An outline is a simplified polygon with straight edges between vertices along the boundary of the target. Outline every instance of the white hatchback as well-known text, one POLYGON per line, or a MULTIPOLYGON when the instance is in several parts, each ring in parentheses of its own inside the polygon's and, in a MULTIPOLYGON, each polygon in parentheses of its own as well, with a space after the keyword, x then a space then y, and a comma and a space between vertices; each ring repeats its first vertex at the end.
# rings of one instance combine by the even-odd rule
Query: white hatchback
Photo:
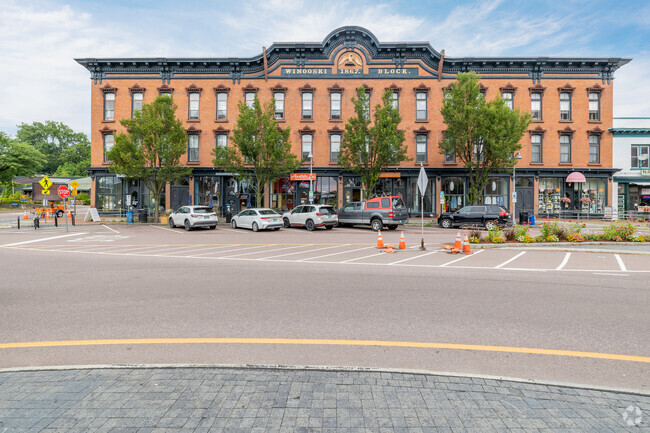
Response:
POLYGON ((325 205, 315 204, 313 205, 302 205, 298 206, 291 211, 283 214, 283 223, 286 228, 298 226, 302 226, 311 231, 318 227, 324 227, 329 230, 333 228, 338 222, 338 217, 335 209, 330 205, 325 205))
POLYGON ((254 208, 241 211, 240 213, 232 217, 231 224, 232 228, 235 229, 240 227, 245 228, 249 228, 256 232, 260 230, 269 229, 279 230, 283 225, 283 224, 281 215, 271 209, 265 208, 254 208))
POLYGON ((173 212, 169 215, 168 223, 171 228, 181 225, 188 231, 196 227, 206 226, 211 229, 215 229, 218 222, 218 217, 212 208, 204 206, 182 206, 177 211, 173 212))

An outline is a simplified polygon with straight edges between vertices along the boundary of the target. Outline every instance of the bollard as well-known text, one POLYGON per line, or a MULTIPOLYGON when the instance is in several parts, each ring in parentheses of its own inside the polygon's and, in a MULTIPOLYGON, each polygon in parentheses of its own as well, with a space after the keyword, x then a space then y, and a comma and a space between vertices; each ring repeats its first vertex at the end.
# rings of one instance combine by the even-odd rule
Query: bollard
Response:
POLYGON ((54 219, 55 227, 58 227, 58 220, 57 213, 54 214, 54 219))
POLYGON ((17 229, 20 230, 20 217, 17 217, 17 229))
POLYGON ((72 226, 75 226, 75 215, 73 214, 71 214, 71 222, 72 226))
POLYGON ((34 221, 34 228, 35 230, 39 228, 40 223, 39 222, 39 217, 37 216, 35 216, 34 221))

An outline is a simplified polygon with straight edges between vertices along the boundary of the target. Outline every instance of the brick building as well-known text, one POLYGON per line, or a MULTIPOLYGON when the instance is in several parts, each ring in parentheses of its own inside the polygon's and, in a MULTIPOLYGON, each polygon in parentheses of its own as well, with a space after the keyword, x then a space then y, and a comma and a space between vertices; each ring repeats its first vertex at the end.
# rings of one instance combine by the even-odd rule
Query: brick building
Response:
MULTIPOLYGON (((116 133, 122 130, 119 119, 131 116, 134 110, 163 93, 170 93, 178 107, 178 117, 183 120, 188 134, 188 151, 182 162, 193 168, 193 173, 185 182, 167 187, 165 207, 170 209, 190 201, 199 204, 212 203, 222 213, 249 205, 251 196, 249 188, 212 164, 212 148, 227 144, 238 115, 237 102, 252 100, 256 94, 262 103, 276 98, 276 117, 280 127, 290 126, 293 151, 298 155, 313 154, 315 202, 329 202, 339 207, 360 197, 360 181, 337 164, 337 154, 346 119, 354 114, 351 99, 358 87, 365 85, 373 106, 379 103, 385 89, 392 89, 401 115, 410 160, 384 172, 378 193, 403 195, 410 211, 419 215, 420 205, 416 184, 420 162, 424 164, 430 180, 424 203, 426 214, 456 209, 465 205, 467 179, 463 168, 452 155, 441 155, 437 147, 445 128, 440 111, 445 90, 459 72, 476 71, 486 98, 503 97, 512 107, 531 112, 534 120, 522 141, 521 157, 516 170, 517 211, 527 210, 543 216, 581 211, 588 197, 591 214, 600 214, 615 201, 616 191, 612 191, 612 120, 613 72, 631 60, 622 58, 452 58, 422 42, 380 43, 371 32, 359 27, 342 27, 329 34, 321 43, 276 43, 253 58, 154 58, 76 59, 91 72, 92 152, 93 205, 102 211, 123 210, 130 204, 150 207, 149 193, 137 182, 130 182, 109 173, 104 149, 111 146, 116 133), (588 181, 583 184, 565 182, 568 173, 580 170, 588 181), (441 191, 446 202, 440 203, 441 191)), ((308 200, 310 161, 305 162, 300 170, 269 186, 263 205, 286 209, 308 200)), ((513 175, 508 173, 494 173, 484 193, 485 202, 512 206, 513 175)))

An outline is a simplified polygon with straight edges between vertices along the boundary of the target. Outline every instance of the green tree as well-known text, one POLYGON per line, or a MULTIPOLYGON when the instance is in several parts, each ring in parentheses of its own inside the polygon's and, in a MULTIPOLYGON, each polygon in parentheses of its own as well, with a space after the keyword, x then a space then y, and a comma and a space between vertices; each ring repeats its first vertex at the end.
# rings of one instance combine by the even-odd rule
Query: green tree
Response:
POLYGON ((522 113, 517 109, 511 111, 500 97, 492 101, 486 101, 479 88, 479 77, 473 72, 458 74, 457 81, 451 83, 441 112, 447 127, 443 140, 439 144, 441 154, 455 154, 457 159, 463 163, 469 178, 469 188, 468 201, 475 205, 482 200, 483 192, 489 176, 497 173, 510 172, 515 164, 514 153, 521 149, 520 141, 531 121, 530 113, 522 113))
POLYGON ((47 157, 37 171, 44 174, 55 175, 61 165, 66 165, 65 170, 59 173, 71 176, 85 176, 89 173, 84 169, 90 166, 90 142, 85 134, 75 132, 68 126, 60 122, 48 121, 44 123, 36 122, 29 124, 21 123, 18 127, 17 137, 19 141, 30 144, 47 157))
POLYGON ((191 173, 191 168, 180 166, 180 158, 186 152, 187 144, 187 135, 180 120, 176 118, 175 113, 176 107, 171 98, 165 95, 160 95, 153 103, 143 105, 142 110, 136 111, 132 119, 123 119, 119 122, 126 128, 126 133, 116 134, 114 147, 107 152, 107 158, 111 161, 110 170, 115 173, 122 174, 129 180, 140 180, 151 192, 154 198, 154 213, 155 221, 159 221, 159 208, 160 196, 168 183, 187 176, 191 173))
POLYGON ((274 100, 269 101, 263 108, 256 96, 251 109, 244 102, 239 103, 239 116, 231 139, 233 146, 219 146, 215 148, 213 161, 216 166, 234 174, 238 179, 247 181, 255 193, 257 206, 261 206, 265 185, 269 184, 299 167, 300 163, 296 155, 291 152, 290 133, 290 128, 280 129, 274 118, 274 100))
POLYGON ((370 116, 369 97, 362 85, 357 90, 357 96, 352 98, 356 115, 347 120, 339 154, 339 164, 349 170, 359 175, 363 183, 363 197, 369 198, 379 181, 381 172, 389 166, 398 164, 409 159, 406 155, 407 146, 403 144, 405 139, 404 131, 397 128, 401 120, 398 110, 392 107, 392 91, 386 91, 382 98, 382 105, 377 104, 374 109, 374 124, 371 124, 370 116))
POLYGON ((11 186, 12 179, 17 176, 32 176, 37 173, 39 169, 46 160, 45 156, 40 152, 28 144, 11 138, 3 132, 0 132, 0 183, 11 186))

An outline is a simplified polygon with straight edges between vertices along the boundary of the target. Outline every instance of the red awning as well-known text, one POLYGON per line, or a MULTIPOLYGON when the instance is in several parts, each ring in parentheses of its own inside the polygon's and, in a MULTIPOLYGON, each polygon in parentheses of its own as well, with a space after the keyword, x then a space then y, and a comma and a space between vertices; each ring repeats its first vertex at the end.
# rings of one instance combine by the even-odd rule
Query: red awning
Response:
POLYGON ((580 172, 571 172, 566 179, 567 184, 568 183, 585 183, 586 179, 584 175, 580 172))

